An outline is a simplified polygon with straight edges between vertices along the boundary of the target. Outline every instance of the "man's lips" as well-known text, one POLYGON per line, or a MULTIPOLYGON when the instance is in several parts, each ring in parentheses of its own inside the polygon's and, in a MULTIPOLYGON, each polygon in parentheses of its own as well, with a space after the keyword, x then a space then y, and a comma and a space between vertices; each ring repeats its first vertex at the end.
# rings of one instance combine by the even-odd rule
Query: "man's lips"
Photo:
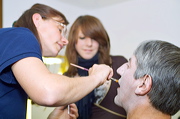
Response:
POLYGON ((117 95, 120 89, 120 87, 117 87, 117 95))

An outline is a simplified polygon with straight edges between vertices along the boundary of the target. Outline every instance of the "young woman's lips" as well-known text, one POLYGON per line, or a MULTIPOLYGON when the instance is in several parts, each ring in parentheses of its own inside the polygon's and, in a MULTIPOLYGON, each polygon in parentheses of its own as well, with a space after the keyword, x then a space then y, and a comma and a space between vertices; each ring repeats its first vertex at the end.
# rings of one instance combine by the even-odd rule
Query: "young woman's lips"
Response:
POLYGON ((92 52, 92 50, 85 49, 84 51, 87 52, 92 52))

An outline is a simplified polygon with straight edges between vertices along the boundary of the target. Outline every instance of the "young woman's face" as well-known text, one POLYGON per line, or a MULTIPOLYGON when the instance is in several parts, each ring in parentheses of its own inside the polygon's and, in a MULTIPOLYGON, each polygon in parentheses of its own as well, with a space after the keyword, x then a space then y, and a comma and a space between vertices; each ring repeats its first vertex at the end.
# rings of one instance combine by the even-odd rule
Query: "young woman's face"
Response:
POLYGON ((99 47, 99 43, 95 40, 90 38, 91 37, 85 37, 81 30, 80 30, 78 34, 78 39, 76 45, 75 43, 75 47, 79 55, 84 59, 90 59, 94 57, 98 51, 99 47))
POLYGON ((61 25, 60 24, 59 19, 57 18, 50 18, 52 19, 45 20, 41 19, 43 20, 39 23, 41 23, 37 29, 39 34, 41 44, 42 48, 42 52, 43 56, 57 56, 59 52, 64 46, 68 44, 68 40, 63 36, 62 35, 63 26, 61 25))

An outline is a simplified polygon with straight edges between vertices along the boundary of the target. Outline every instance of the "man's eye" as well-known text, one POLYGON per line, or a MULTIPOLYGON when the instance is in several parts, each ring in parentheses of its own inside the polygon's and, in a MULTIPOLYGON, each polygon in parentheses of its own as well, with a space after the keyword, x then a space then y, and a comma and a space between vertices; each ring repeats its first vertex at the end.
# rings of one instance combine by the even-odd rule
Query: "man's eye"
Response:
POLYGON ((131 67, 129 65, 129 63, 126 63, 127 68, 131 67))

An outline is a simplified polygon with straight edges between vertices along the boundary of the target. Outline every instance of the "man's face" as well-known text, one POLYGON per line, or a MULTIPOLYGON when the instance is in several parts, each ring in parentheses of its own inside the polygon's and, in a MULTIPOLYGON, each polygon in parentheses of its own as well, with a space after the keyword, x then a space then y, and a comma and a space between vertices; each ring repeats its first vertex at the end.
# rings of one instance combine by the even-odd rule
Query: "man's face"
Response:
POLYGON ((134 78, 134 74, 136 70, 137 66, 136 65, 136 59, 134 55, 129 59, 129 61, 128 62, 122 65, 122 66, 117 69, 117 73, 121 75, 121 79, 120 77, 118 84, 119 82, 120 87, 117 88, 117 94, 114 100, 114 101, 117 105, 122 107, 126 106, 129 100, 131 100, 133 95, 136 88, 136 84, 135 82, 136 80, 134 78))

